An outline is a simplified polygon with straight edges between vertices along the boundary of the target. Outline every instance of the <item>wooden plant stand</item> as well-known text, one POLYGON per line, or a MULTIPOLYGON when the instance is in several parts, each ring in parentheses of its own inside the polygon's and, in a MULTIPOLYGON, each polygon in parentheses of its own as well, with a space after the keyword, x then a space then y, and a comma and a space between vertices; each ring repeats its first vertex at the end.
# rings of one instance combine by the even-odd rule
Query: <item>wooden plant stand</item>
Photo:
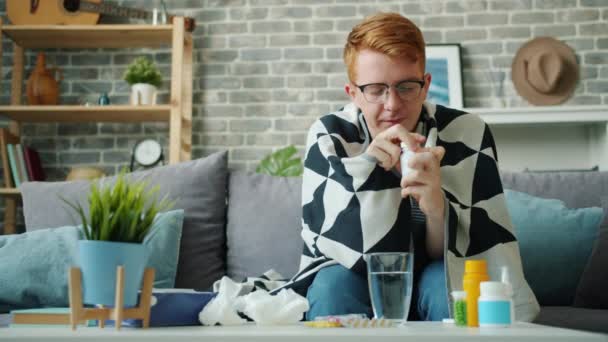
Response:
POLYGON ((117 271, 115 301, 114 308, 84 308, 82 298, 82 289, 81 272, 80 268, 74 267, 70 268, 69 273, 69 289, 70 321, 71 329, 76 330, 77 324, 83 321, 93 319, 98 320, 100 329, 105 327, 105 320, 111 319, 114 320, 116 329, 120 331, 122 319, 141 319, 143 328, 149 328, 150 316, 151 299, 154 277, 154 268, 146 268, 143 277, 143 283, 139 302, 139 306, 131 308, 124 308, 124 266, 118 266, 117 271))

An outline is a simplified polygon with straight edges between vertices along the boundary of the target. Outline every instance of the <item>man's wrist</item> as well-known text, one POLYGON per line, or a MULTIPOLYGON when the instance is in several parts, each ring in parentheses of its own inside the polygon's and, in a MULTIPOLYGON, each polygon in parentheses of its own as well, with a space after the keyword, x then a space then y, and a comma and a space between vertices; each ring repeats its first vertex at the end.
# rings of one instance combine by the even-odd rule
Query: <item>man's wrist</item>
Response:
POLYGON ((439 226, 443 226, 445 218, 445 195, 441 189, 441 195, 440 200, 436 201, 437 205, 434 209, 432 213, 427 214, 427 224, 432 227, 439 226))

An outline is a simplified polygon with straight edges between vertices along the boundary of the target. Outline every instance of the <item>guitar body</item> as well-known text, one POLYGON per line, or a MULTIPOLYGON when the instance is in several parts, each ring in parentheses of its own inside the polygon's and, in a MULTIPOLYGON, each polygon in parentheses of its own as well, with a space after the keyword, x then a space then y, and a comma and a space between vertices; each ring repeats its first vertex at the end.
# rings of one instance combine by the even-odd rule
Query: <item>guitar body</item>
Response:
MULTIPOLYGON (((64 5, 64 0, 33 0, 36 5, 35 9, 31 11, 31 0, 6 0, 6 9, 7 15, 13 25, 94 25, 99 21, 100 13, 92 13, 80 11, 71 12, 65 9, 64 5)), ((88 0, 88 2, 100 4, 103 0, 88 0)))

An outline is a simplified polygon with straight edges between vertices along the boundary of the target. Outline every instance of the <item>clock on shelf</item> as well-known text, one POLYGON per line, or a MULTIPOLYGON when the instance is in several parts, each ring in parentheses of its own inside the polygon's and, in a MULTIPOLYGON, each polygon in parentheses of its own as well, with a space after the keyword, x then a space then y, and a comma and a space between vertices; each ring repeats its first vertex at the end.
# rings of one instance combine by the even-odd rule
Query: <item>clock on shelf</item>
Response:
POLYGON ((160 143, 154 139, 149 138, 138 141, 134 146, 131 156, 130 171, 142 168, 150 168, 155 166, 164 164, 164 157, 162 147, 160 143))

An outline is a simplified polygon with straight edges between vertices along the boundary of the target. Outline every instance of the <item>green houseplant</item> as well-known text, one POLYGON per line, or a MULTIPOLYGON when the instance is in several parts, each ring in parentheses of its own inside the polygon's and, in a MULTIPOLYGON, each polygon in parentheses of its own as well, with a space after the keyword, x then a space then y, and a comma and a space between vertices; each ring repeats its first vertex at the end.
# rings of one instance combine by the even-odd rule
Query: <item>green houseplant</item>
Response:
POLYGON ((174 204, 165 198, 159 202, 156 195, 159 187, 148 188, 145 181, 128 181, 124 170, 118 176, 112 186, 100 187, 96 182, 92 182, 88 198, 89 210, 88 216, 80 203, 72 203, 62 198, 77 214, 80 218, 85 239, 78 242, 79 263, 82 273, 83 293, 83 303, 88 304, 114 305, 116 273, 117 266, 121 265, 125 267, 124 298, 125 306, 135 306, 145 267, 148 258, 145 247, 142 243, 153 224, 156 214, 169 208, 174 204))
POLYGON ((274 152, 262 159, 256 168, 256 172, 259 173, 275 176, 288 177, 295 177, 303 175, 303 166, 301 158, 297 156, 297 150, 294 145, 289 145, 274 152))
POLYGON ((156 100, 156 94, 157 88, 161 86, 162 82, 162 75, 154 63, 146 57, 138 57, 129 65, 125 71, 124 76, 125 81, 131 86, 131 103, 135 105, 142 104, 146 105, 155 104, 156 100))
POLYGON ((89 217, 86 216, 84 210, 80 204, 75 204, 63 199, 80 217, 84 233, 87 240, 95 240, 134 243, 141 243, 151 227, 156 214, 171 207, 172 203, 165 198, 158 203, 155 196, 158 191, 158 187, 147 189, 146 181, 127 182, 124 171, 118 175, 114 186, 101 188, 94 181, 91 185, 89 199, 89 217))

